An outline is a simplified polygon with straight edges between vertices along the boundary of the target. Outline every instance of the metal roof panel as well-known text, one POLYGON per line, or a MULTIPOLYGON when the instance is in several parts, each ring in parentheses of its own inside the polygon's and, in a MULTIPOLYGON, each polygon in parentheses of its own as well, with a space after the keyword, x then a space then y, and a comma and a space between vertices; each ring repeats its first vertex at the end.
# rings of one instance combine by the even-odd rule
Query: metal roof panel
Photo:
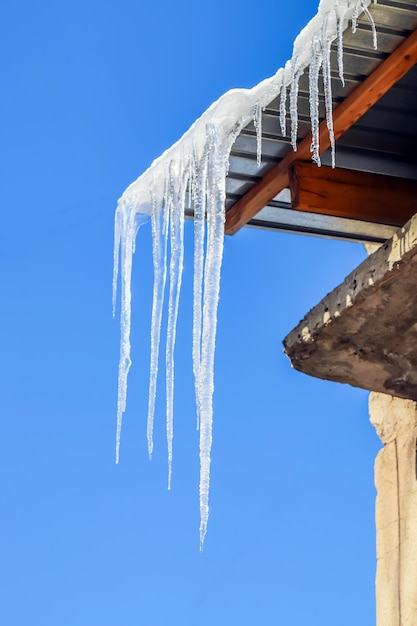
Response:
MULTIPOLYGON (((357 122, 336 143, 336 165, 345 168, 417 179, 417 161, 415 147, 417 140, 417 120, 415 105, 417 98, 417 68, 416 66, 396 84, 357 122)), ((378 49, 373 50, 372 29, 366 14, 359 16, 356 33, 346 30, 343 37, 344 53, 343 59, 345 82, 343 86, 338 75, 336 43, 332 45, 331 64, 333 106, 337 106, 354 89, 394 50, 417 28, 417 7, 414 1, 379 0, 378 4, 370 4, 369 10, 376 25, 378 49)), ((258 169, 256 163, 257 141, 253 123, 248 124, 238 137, 233 147, 230 159, 230 171, 226 184, 228 209, 292 149, 289 137, 282 137, 279 118, 280 102, 279 96, 269 104, 264 111, 262 123, 262 166, 258 169)), ((312 234, 329 234, 338 232, 338 236, 357 239, 363 236, 364 240, 378 240, 392 234, 392 227, 361 222, 355 227, 350 223, 356 220, 339 221, 341 218, 324 218, 320 220, 314 215, 292 211, 288 201, 278 207, 273 201, 248 224, 259 227, 308 233, 310 223, 312 234)), ((298 109, 298 142, 310 133, 309 79, 307 70, 299 80, 298 109)), ((320 119, 324 118, 324 97, 322 80, 319 82, 320 119)), ((330 156, 328 151, 321 156, 323 164, 330 164, 330 156)), ((287 133, 290 132, 289 114, 287 110, 287 133)))

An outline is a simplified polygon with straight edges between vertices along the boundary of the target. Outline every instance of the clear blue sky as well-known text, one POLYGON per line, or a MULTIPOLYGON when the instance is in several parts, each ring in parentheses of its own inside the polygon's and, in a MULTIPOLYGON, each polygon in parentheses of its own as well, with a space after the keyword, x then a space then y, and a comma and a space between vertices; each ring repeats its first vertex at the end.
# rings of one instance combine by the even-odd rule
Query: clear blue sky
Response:
MULTIPOLYGON (((3 304, 1 308, 0 567, 0 623, 9 626, 235 626, 344 626, 373 624, 375 555, 373 463, 379 444, 367 417, 367 392, 312 379, 291 370, 280 343, 303 315, 366 256, 361 245, 246 229, 226 242, 219 313, 210 517, 204 552, 199 553, 198 452, 191 366, 191 247, 187 247, 178 335, 173 490, 166 492, 167 469, 162 388, 159 392, 154 459, 149 464, 146 447, 146 419, 152 274, 149 229, 140 234, 134 266, 133 315, 133 356, 119 467, 114 462, 119 327, 110 315, 114 208, 120 193, 220 95, 231 87, 249 87, 271 74, 291 56, 293 38, 317 10, 315 1, 282 4, 229 0, 212 0, 209 4, 163 3, 73 1, 36 3, 24 1, 3 6, 0 24, 2 65, 0 110, 1 192, 0 265, 3 304)), ((187 225, 186 239, 190 244, 192 225, 187 225)))

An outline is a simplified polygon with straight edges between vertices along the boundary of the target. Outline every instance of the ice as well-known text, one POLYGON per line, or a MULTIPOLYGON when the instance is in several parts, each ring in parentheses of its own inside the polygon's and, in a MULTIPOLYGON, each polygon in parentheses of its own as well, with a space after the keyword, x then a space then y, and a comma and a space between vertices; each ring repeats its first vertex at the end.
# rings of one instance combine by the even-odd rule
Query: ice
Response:
POLYGON ((119 462, 120 439, 122 423, 122 417, 126 407, 128 373, 131 365, 130 352, 131 304, 131 290, 132 258, 135 248, 136 236, 139 228, 146 220, 146 216, 136 214, 129 205, 122 204, 117 207, 115 219, 115 240, 113 285, 114 291, 113 299, 115 303, 117 279, 118 274, 117 269, 120 249, 121 283, 121 302, 120 325, 121 330, 120 353, 118 380, 117 420, 116 435, 116 463, 119 462))
POLYGON ((326 121, 330 142, 332 167, 335 167, 335 146, 333 125, 332 100, 331 70, 330 65, 330 56, 331 40, 328 34, 328 15, 325 15, 323 20, 321 37, 322 55, 323 87, 324 86, 325 103, 326 121))
POLYGON ((354 10, 352 16, 352 33, 355 34, 357 29, 357 21, 359 14, 359 5, 354 6, 354 10))
POLYGON ((194 381, 196 404, 196 414, 197 430, 199 429, 200 423, 199 391, 201 350, 202 314, 203 280, 205 231, 207 168, 207 149, 205 149, 201 158, 197 158, 195 146, 193 152, 193 165, 191 187, 194 218, 194 267, 193 290, 193 335, 192 354, 194 381))
POLYGON ((293 67, 291 73, 290 103, 291 136, 291 144, 294 151, 297 151, 298 121, 298 110, 297 106, 298 98, 298 85, 300 77, 303 73, 303 69, 297 70, 297 61, 296 57, 293 61, 293 67))
POLYGON ((321 44, 318 35, 312 39, 311 60, 309 71, 310 115, 312 140, 311 145, 312 159, 319 167, 321 163, 319 153, 319 83, 319 74, 322 62, 322 57, 321 44))
POLYGON ((257 142, 257 167, 260 167, 262 160, 262 112, 263 108, 261 102, 257 102, 254 111, 254 124, 256 132, 257 142))
MULTIPOLYGON (((361 7, 363 11, 367 17, 372 29, 373 45, 373 47, 376 51, 377 47, 377 33, 375 24, 373 19, 369 11, 369 10, 364 2, 361 2, 361 7)), ((376 3, 376 0, 374 0, 374 3, 376 3)))
POLYGON ((346 18, 347 8, 342 6, 336 6, 337 30, 337 51, 338 71, 340 80, 343 86, 345 86, 344 76, 343 57, 343 33, 345 29, 346 25, 346 18))
MULTIPOLYGON (((165 190, 164 197, 158 201, 152 192, 151 197, 152 242, 153 252, 154 280, 151 328, 151 340, 150 373, 148 407, 147 437, 149 458, 152 458, 153 446, 153 429, 156 394, 156 388, 158 371, 159 351, 164 295, 167 271, 167 240, 169 220, 169 209, 167 201, 167 190, 165 190)), ((169 178, 167 175, 167 183, 169 178)))
POLYGON ((283 79, 280 92, 280 125, 282 136, 286 138, 286 95, 287 97, 286 86, 283 79))
POLYGON ((230 151, 239 131, 253 119, 256 131, 257 165, 262 163, 262 111, 279 96, 279 123, 282 135, 286 137, 287 95, 289 99, 290 135, 292 146, 296 150, 298 137, 298 93, 300 76, 308 69, 309 77, 312 160, 320 166, 319 124, 321 112, 319 106, 319 85, 323 82, 325 115, 332 153, 332 164, 335 165, 330 51, 332 44, 336 45, 339 78, 343 85, 343 33, 350 23, 354 32, 359 14, 364 13, 371 24, 373 44, 376 48, 376 29, 368 8, 369 0, 321 0, 317 14, 300 33, 294 43, 292 59, 272 77, 261 82, 251 90, 237 89, 229 91, 210 107, 192 126, 183 137, 150 166, 123 194, 116 208, 113 285, 113 315, 116 310, 116 292, 120 269, 121 297, 120 325, 121 331, 117 410, 116 463, 119 459, 122 418, 126 409, 128 376, 131 364, 130 347, 132 262, 139 228, 147 221, 151 221, 154 274, 147 432, 149 457, 153 451, 153 429, 156 401, 159 355, 166 284, 169 274, 169 286, 165 358, 167 443, 168 449, 168 489, 171 485, 173 452, 175 345, 184 253, 184 213, 189 208, 194 215, 194 263, 192 352, 197 422, 200 440, 200 546, 202 550, 207 530, 209 508, 210 470, 213 423, 214 363, 225 215, 226 176, 230 151))
POLYGON ((166 357, 166 423, 168 451, 168 489, 171 488, 173 431, 174 373, 174 354, 179 301, 182 279, 184 248, 184 220, 185 196, 188 179, 188 173, 184 166, 184 161, 182 157, 179 166, 179 172, 175 172, 173 167, 170 173, 170 184, 171 190, 169 196, 170 226, 170 286, 168 308, 166 357))
POLYGON ((207 247, 204 271, 204 282, 202 336, 200 371, 198 391, 198 403, 200 414, 200 547, 202 550, 207 529, 209 510, 210 458, 212 441, 214 374, 214 358, 217 324, 217 314, 220 286, 220 276, 223 254, 226 188, 225 183, 227 170, 228 156, 235 137, 231 135, 220 139, 214 124, 207 127, 208 145, 207 190, 207 247))

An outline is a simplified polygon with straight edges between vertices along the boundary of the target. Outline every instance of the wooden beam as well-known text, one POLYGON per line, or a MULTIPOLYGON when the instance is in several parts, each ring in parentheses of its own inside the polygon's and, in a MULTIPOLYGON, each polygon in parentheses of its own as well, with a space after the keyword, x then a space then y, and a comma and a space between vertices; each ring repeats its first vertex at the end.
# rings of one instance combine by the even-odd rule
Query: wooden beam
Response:
MULTIPOLYGON (((417 63, 417 31, 415 31, 384 61, 333 110, 334 135, 336 140, 342 135, 362 116, 397 82, 417 63)), ((251 219, 281 191, 289 185, 288 170, 289 166, 296 160, 306 160, 310 158, 311 133, 297 146, 297 152, 291 151, 237 202, 232 207, 226 214, 225 234, 234 234, 251 219)), ((330 145, 326 122, 324 119, 320 124, 319 129, 320 153, 328 149, 330 145)))
POLYGON ((382 222, 396 226, 403 226, 417 211, 417 181, 382 175, 328 167, 318 167, 310 162, 294 162, 289 169, 289 180, 293 209, 334 216, 377 222, 382 222))

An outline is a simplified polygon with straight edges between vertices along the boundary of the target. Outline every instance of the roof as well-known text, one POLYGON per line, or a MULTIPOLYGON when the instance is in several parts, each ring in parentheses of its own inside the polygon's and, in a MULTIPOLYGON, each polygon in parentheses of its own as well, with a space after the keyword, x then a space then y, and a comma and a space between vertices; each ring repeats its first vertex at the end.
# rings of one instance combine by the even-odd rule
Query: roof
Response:
MULTIPOLYGON (((231 149, 226 186, 226 234, 232 234, 245 224, 279 230, 332 236, 367 241, 383 241, 410 218, 414 210, 397 219, 374 216, 370 220, 360 211, 347 218, 319 208, 313 212, 295 206, 289 191, 289 170, 285 165, 299 159, 310 160, 311 131, 314 113, 311 108, 310 94, 312 87, 318 91, 318 118, 320 122, 321 161, 324 166, 332 164, 327 125, 332 124, 340 108, 348 101, 355 123, 345 117, 337 130, 335 163, 338 168, 387 175, 416 180, 416 159, 414 147, 417 133, 415 110, 417 84, 416 49, 417 8, 413 0, 383 0, 370 4, 370 0, 321 0, 318 12, 296 39, 292 59, 272 77, 249 90, 231 90, 214 103, 193 125, 182 138, 153 163, 149 169, 127 188, 119 202, 119 207, 127 207, 137 213, 151 214, 150 188, 158 198, 163 198, 168 168, 176 176, 181 168, 192 169, 189 159, 200 158, 207 144, 206 128, 211 124, 222 137, 240 130, 231 149), (356 92, 368 80, 372 86, 375 72, 387 62, 389 78, 385 72, 369 102, 362 100, 358 114, 356 92), (274 194, 258 194, 259 186, 274 175, 276 170, 285 184, 273 185, 274 194), (393 53, 404 45, 406 51, 394 59, 393 53), (315 79, 310 70, 311 62, 316 66, 315 79), (259 166, 259 151, 262 134, 262 158, 259 166), (298 151, 291 155, 296 140, 298 151), (326 70, 329 76, 326 98, 326 70), (283 136, 281 127, 287 125, 283 136)), ((184 208, 187 216, 193 216, 192 200, 188 196, 184 208)))
MULTIPOLYGON (((414 37, 414 57, 410 62, 411 67, 398 81, 394 81, 386 93, 336 140, 336 167, 358 172, 369 172, 417 181, 417 154, 415 148, 417 137, 417 120, 415 105, 417 98, 417 68, 415 64, 415 41, 414 37)), ((390 59, 393 52, 410 39, 417 26, 417 8, 414 1, 378 0, 377 4, 369 4, 369 12, 375 23, 377 35, 377 50, 373 49, 372 30, 368 17, 364 12, 358 19, 356 31, 346 30, 343 37, 343 61, 345 85, 339 79, 336 60, 337 42, 333 42, 331 49, 331 72, 333 115, 348 96, 354 96, 355 90, 385 62, 390 59)), ((257 166, 256 130, 253 122, 247 124, 235 141, 230 156, 230 167, 227 179, 226 232, 232 232, 232 216, 236 211, 236 203, 240 200, 240 208, 269 171, 282 162, 292 149, 289 137, 281 134, 279 122, 281 98, 277 97, 264 109, 262 124, 262 166, 257 166)), ((415 212, 415 208, 394 222, 379 215, 376 220, 363 219, 359 210, 355 220, 305 211, 293 211, 288 185, 263 204, 248 221, 249 225, 287 231, 326 235, 370 241, 384 241, 415 212)), ((297 144, 310 135, 309 94, 309 67, 299 80, 297 144)), ((319 85, 320 120, 325 118, 325 103, 323 81, 319 85)), ((331 165, 331 154, 328 148, 321 156, 322 165, 331 165)), ((394 65, 403 63, 400 58, 394 65)))

